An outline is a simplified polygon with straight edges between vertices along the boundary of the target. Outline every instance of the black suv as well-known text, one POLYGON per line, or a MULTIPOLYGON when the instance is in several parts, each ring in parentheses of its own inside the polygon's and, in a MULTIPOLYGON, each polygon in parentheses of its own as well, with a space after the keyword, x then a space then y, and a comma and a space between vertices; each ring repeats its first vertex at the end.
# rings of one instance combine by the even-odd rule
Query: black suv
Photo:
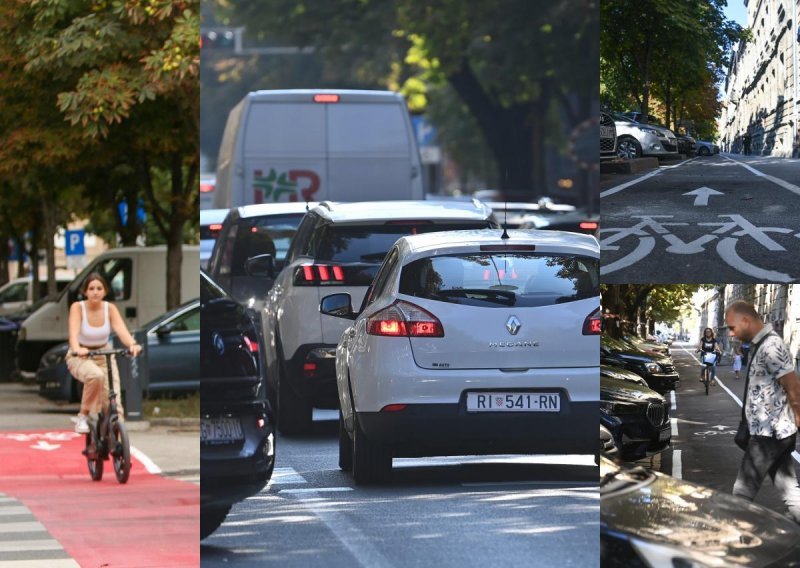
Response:
POLYGON ((669 446, 671 435, 671 427, 669 417, 669 406, 664 397, 647 387, 637 384, 635 377, 629 378, 623 375, 632 373, 601 364, 600 393, 601 424, 612 433, 616 447, 620 450, 621 457, 634 460, 663 451, 669 446))
POLYGON ((644 378, 650 388, 661 394, 674 390, 680 383, 680 378, 670 357, 656 354, 649 354, 627 343, 604 336, 601 339, 601 362, 623 368, 634 372, 644 378))
POLYGON ((274 467, 275 445, 272 414, 266 398, 265 387, 257 354, 260 348, 256 327, 244 308, 232 299, 201 270, 200 284, 201 296, 201 362, 200 366, 201 418, 200 446, 201 474, 201 538, 205 538, 221 524, 234 503, 259 492, 270 479, 274 467))

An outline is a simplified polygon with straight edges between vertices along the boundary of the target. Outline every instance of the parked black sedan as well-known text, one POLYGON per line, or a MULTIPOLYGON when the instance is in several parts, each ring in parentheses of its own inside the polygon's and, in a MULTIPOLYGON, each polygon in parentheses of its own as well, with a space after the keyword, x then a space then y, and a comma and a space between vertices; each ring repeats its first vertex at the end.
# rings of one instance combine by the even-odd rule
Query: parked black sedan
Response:
POLYGON ((201 407, 200 455, 201 465, 201 539, 206 538, 223 522, 233 504, 260 491, 270 479, 274 468, 275 440, 273 416, 266 397, 265 384, 258 354, 260 348, 256 327, 247 312, 201 270, 201 326, 200 375, 201 407))
POLYGON ((771 567, 800 568, 800 527, 787 518, 765 508, 728 494, 638 467, 628 468, 601 456, 600 471, 601 519, 601 566, 606 568, 653 567, 771 567))
POLYGON ((659 393, 663 394, 676 388, 680 382, 680 378, 671 359, 657 354, 649 354, 625 343, 614 340, 604 335, 601 339, 601 360, 605 358, 606 362, 615 361, 622 367, 639 375, 644 378, 650 388, 659 393))
POLYGON ((600 423, 610 431, 614 439, 614 444, 620 451, 620 456, 625 459, 634 460, 661 452, 669 446, 671 435, 668 404, 660 394, 632 380, 619 376, 629 372, 601 365, 600 392, 600 423))

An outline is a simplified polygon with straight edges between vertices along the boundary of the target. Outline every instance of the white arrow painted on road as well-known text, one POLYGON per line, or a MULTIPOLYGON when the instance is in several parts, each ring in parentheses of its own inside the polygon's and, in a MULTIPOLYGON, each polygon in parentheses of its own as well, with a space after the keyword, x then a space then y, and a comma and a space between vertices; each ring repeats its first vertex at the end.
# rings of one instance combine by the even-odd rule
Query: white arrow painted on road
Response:
POLYGON ((712 427, 713 428, 721 431, 725 430, 729 428, 728 426, 721 425, 717 425, 712 427))
POLYGON ((709 197, 713 195, 724 195, 724 193, 720 192, 708 187, 703 186, 703 187, 697 189, 690 192, 684 193, 683 195, 695 196, 694 206, 708 206, 709 197))
POLYGON ((56 449, 60 448, 60 444, 51 444, 45 441, 41 440, 35 445, 29 446, 33 449, 48 451, 52 451, 56 449))

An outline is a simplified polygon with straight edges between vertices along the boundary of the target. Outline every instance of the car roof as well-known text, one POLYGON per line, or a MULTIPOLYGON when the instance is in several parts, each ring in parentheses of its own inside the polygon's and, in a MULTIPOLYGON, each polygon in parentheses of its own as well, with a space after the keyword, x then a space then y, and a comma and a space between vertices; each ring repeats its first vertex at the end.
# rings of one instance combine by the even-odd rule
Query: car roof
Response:
POLYGON ((229 211, 229 209, 208 209, 202 210, 201 208, 200 213, 200 225, 202 226, 209 225, 213 223, 222 223, 229 211))
POLYGON ((376 90, 317 89, 284 89, 282 90, 261 90, 248 93, 245 97, 251 102, 304 102, 313 103, 313 95, 330 94, 340 95, 340 102, 377 103, 391 101, 404 100, 400 94, 392 91, 376 90))
POLYGON ((313 211, 322 217, 334 223, 346 223, 394 221, 411 219, 418 220, 474 220, 479 221, 489 219, 492 215, 492 211, 489 207, 478 201, 460 201, 403 200, 399 201, 379 201, 344 203, 330 202, 322 202, 313 211))
POLYGON ((283 202, 281 203, 273 203, 257 204, 242 206, 235 209, 240 218, 246 218, 259 217, 271 215, 277 215, 299 213, 303 213, 314 208, 318 204, 315 202, 283 202))
POLYGON ((407 256, 423 256, 434 250, 439 254, 444 254, 475 251, 482 245, 536 245, 537 252, 577 254, 599 258, 600 251, 597 239, 590 235, 559 231, 529 230, 519 229, 507 231, 510 239, 501 239, 502 230, 498 229, 471 230, 434 232, 402 237, 397 241, 407 256))

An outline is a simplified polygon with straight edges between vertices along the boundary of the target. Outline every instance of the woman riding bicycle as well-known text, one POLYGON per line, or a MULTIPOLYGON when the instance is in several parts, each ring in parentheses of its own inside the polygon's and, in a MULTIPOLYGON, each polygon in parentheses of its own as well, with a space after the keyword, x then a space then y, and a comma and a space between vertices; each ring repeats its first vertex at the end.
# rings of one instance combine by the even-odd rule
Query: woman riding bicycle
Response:
MULTIPOLYGON (((103 356, 88 357, 88 351, 109 348, 109 337, 112 329, 123 344, 127 346, 131 355, 137 356, 141 349, 129 332, 116 306, 104 300, 109 291, 106 281, 99 273, 91 273, 83 283, 81 291, 86 300, 73 303, 70 308, 69 319, 69 351, 65 361, 71 375, 84 384, 80 410, 75 428, 76 433, 89 433, 88 418, 90 413, 96 415, 108 405, 108 383, 106 361, 103 356)), ((114 391, 120 394, 119 375, 116 365, 116 359, 111 359, 114 370, 114 391)), ((119 415, 123 416, 122 404, 118 404, 119 415)))
MULTIPOLYGON (((710 369, 711 377, 711 385, 715 385, 716 374, 715 372, 717 363, 721 355, 721 351, 712 328, 705 328, 703 335, 701 338, 697 351, 704 353, 715 353, 716 355, 710 369)), ((706 364, 701 365, 700 381, 702 382, 703 380, 706 364)))

